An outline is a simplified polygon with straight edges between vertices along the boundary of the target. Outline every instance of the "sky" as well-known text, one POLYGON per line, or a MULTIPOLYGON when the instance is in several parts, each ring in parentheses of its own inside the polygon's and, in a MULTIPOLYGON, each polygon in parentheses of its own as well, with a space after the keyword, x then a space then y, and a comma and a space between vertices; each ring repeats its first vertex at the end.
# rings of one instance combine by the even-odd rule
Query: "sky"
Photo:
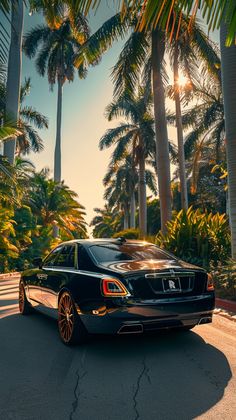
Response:
MULTIPOLYGON (((66 83, 63 90, 62 131, 62 178, 69 187, 78 193, 79 201, 86 209, 86 220, 89 224, 94 214, 93 207, 103 207, 104 203, 103 197, 104 189, 102 183, 109 161, 111 150, 99 151, 98 146, 99 140, 108 128, 115 126, 116 122, 109 123, 104 116, 105 107, 111 102, 113 90, 110 74, 124 43, 122 41, 114 43, 112 49, 104 55, 100 64, 95 67, 91 67, 85 80, 81 80, 76 76, 73 83, 66 83)), ((25 103, 32 106, 49 118, 49 129, 39 131, 44 141, 44 151, 38 154, 31 153, 29 157, 39 171, 44 167, 49 167, 53 177, 53 157, 55 144, 56 124, 57 89, 50 92, 47 77, 41 78, 35 71, 34 60, 30 60, 23 56, 22 81, 26 77, 31 77, 32 89, 25 103)), ((116 12, 113 8, 103 6, 89 20, 93 33, 105 21, 116 12)), ((25 20, 25 34, 32 27, 43 22, 43 18, 37 15, 30 16, 26 13, 25 20)))
MULTIPOLYGON (((110 74, 125 41, 115 42, 111 49, 104 55, 99 65, 90 68, 86 80, 81 80, 76 77, 73 83, 65 83, 63 93, 62 128, 62 178, 71 189, 77 192, 80 203, 86 208, 86 220, 88 224, 94 216, 94 207, 103 207, 104 203, 103 197, 104 189, 102 183, 109 161, 111 150, 99 151, 98 146, 99 140, 108 128, 114 127, 118 122, 108 122, 104 116, 105 107, 111 102, 113 90, 110 74)), ((29 158, 35 164, 37 171, 47 166, 51 171, 53 177, 53 157, 55 144, 56 124, 57 94, 56 85, 53 93, 49 89, 47 77, 42 78, 36 73, 34 59, 30 60, 23 56, 22 81, 26 77, 31 77, 32 89, 25 103, 34 107, 49 118, 49 130, 40 130, 40 134, 44 141, 44 151, 38 154, 30 154, 29 158)), ((94 15, 88 19, 93 32, 106 20, 115 13, 114 7, 110 6, 113 2, 104 1, 94 15)), ((37 14, 30 17, 27 11, 25 15, 24 33, 34 26, 43 22, 43 17, 37 14)), ((169 130, 169 138, 175 141, 176 137, 175 130, 172 126, 169 130)))

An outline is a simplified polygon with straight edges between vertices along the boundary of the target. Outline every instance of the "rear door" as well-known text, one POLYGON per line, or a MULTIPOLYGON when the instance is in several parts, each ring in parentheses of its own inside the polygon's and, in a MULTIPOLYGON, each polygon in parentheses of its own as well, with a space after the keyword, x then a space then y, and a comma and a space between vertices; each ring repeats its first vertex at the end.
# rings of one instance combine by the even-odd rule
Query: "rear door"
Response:
POLYGON ((74 272, 75 268, 75 244, 68 244, 60 247, 60 251, 57 257, 53 262, 53 266, 44 266, 44 271, 46 275, 42 282, 41 288, 43 305, 49 308, 53 309, 57 309, 58 299, 58 294, 62 287, 68 283, 70 279, 70 275, 74 272))
POLYGON ((58 247, 52 251, 46 258, 44 261, 43 267, 35 272, 34 279, 33 277, 28 285, 29 291, 29 295, 30 299, 36 302, 41 304, 43 302, 42 295, 42 288, 46 281, 48 276, 47 268, 49 267, 53 267, 55 261, 59 254, 61 250, 61 247, 58 247))

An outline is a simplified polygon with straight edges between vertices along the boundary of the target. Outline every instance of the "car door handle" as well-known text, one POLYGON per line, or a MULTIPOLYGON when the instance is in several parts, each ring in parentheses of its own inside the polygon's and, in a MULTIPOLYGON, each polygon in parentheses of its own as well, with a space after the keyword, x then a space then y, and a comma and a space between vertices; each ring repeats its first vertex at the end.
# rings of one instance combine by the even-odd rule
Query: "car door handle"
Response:
POLYGON ((41 280, 46 280, 48 276, 47 274, 37 274, 37 278, 41 280))

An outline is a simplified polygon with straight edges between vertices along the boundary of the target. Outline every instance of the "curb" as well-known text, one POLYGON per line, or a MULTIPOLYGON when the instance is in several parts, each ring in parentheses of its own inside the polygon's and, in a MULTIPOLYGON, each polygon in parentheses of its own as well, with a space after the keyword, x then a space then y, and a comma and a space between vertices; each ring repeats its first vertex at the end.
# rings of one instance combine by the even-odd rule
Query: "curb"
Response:
POLYGON ((215 303, 217 308, 219 308, 236 314, 236 301, 230 301, 225 299, 217 298, 216 297, 215 303))
POLYGON ((5 279, 15 277, 19 275, 21 273, 19 272, 13 272, 11 273, 6 273, 0 274, 0 279, 5 279))
POLYGON ((220 309, 215 309, 214 311, 214 315, 218 315, 231 321, 236 322, 236 315, 234 313, 230 313, 220 309))

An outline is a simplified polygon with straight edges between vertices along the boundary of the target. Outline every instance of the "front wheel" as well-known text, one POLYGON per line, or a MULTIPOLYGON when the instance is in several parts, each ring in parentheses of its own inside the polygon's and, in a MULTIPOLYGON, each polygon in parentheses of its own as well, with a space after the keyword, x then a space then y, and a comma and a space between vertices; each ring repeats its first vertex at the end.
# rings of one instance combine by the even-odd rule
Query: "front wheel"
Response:
POLYGON ((69 292, 65 291, 60 297, 58 307, 58 326, 60 337, 64 344, 69 345, 79 343, 81 343, 85 341, 87 337, 87 332, 78 315, 73 301, 72 297, 69 292))

